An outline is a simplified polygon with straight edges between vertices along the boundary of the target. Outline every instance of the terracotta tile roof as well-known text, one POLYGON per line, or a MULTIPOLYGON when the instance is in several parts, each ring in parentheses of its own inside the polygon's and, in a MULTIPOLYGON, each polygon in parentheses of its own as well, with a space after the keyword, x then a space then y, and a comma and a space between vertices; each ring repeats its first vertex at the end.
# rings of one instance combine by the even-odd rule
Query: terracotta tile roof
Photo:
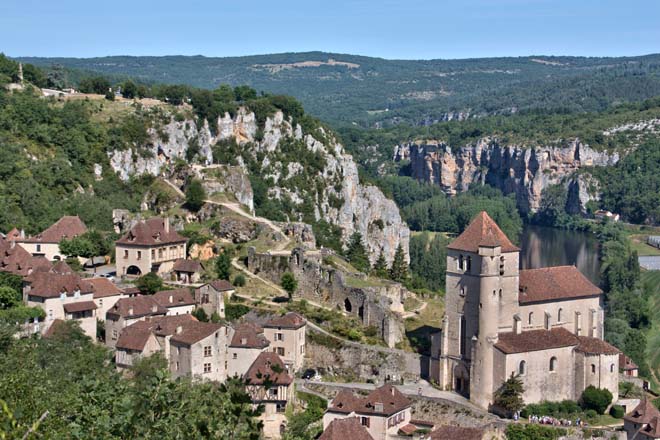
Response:
POLYGON ((432 428, 436 425, 432 422, 424 420, 416 419, 412 419, 411 418, 410 423, 415 425, 419 427, 432 428))
POLYGON ((77 289, 82 294, 88 294, 93 292, 91 284, 86 280, 81 279, 80 275, 74 274, 60 274, 49 272, 34 272, 24 279, 30 286, 30 290, 29 295, 47 298, 59 297, 61 293, 66 292, 67 296, 72 296, 77 289))
POLYGON ((93 301, 81 301, 79 302, 69 303, 63 305, 64 311, 68 313, 73 313, 92 310, 98 309, 96 305, 93 301))
POLYGON ((570 299, 577 298, 595 296, 602 294, 602 290, 589 281, 575 266, 557 266, 535 269, 521 270, 519 278, 519 303, 523 304, 546 301, 570 299))
POLYGON ((203 268, 200 262, 196 260, 184 259, 179 259, 174 262, 173 271, 192 273, 202 272, 203 268))
POLYGON ((362 425, 357 417, 350 417, 346 418, 333 420, 322 433, 318 440, 374 440, 366 428, 362 425))
POLYGON ((181 306, 192 305, 196 303, 193 296, 188 288, 181 288, 179 289, 162 291, 156 292, 153 296, 156 302, 162 306, 167 308, 181 306))
POLYGON ((556 328, 549 330, 535 330, 525 331, 518 334, 514 332, 500 333, 498 342, 494 346, 505 354, 521 353, 526 352, 545 350, 564 347, 575 346, 579 344, 578 338, 569 331, 563 328, 556 328))
POLYGON ((16 228, 14 228, 6 234, 5 238, 10 241, 19 240, 22 236, 21 232, 16 228))
POLYGON ((347 391, 339 392, 332 401, 328 411, 343 413, 347 414, 353 412, 360 414, 367 414, 387 416, 397 413, 411 406, 411 401, 400 392, 392 385, 386 384, 372 391, 364 398, 358 397, 347 391))
POLYGON ((640 424, 644 424, 649 423, 655 418, 660 417, 660 411, 647 399, 643 399, 631 412, 624 416, 624 420, 635 423, 640 424))
POLYGON ((123 329, 117 342, 116 346, 119 348, 142 351, 151 334, 159 336, 169 336, 175 334, 178 327, 182 327, 198 322, 192 315, 188 314, 182 315, 148 317, 142 321, 138 321, 123 329))
POLYGON ((169 224, 169 220, 161 218, 152 218, 145 221, 140 221, 126 234, 116 241, 117 244, 140 245, 148 246, 178 243, 182 243, 188 240, 176 232, 173 227, 168 227, 166 232, 166 223, 169 224))
POLYGON ((129 286, 131 287, 125 287, 120 290, 125 294, 130 295, 138 295, 141 293, 140 289, 134 286, 129 286))
POLYGON ((220 292, 224 291, 235 290, 235 288, 229 281, 225 280, 214 280, 209 283, 209 285, 215 289, 215 290, 220 292))
POLYGON ((279 356, 273 352, 261 352, 244 375, 244 379, 251 385, 263 385, 267 382, 273 385, 288 385, 292 383, 293 379, 286 371, 285 365, 279 356), (277 366, 274 371, 273 366, 277 366))
POLYGON ((640 435, 644 438, 656 439, 660 439, 660 417, 654 417, 648 424, 639 431, 640 435))
POLYGON ((20 241, 35 243, 58 243, 63 239, 70 239, 74 237, 79 236, 87 232, 87 227, 78 216, 64 216, 48 228, 39 234, 33 237, 26 238, 20 241))
POLYGON ((94 298, 101 298, 120 295, 123 293, 113 282, 106 278, 93 278, 85 280, 91 284, 94 298))
POLYGON ((485 211, 482 211, 475 216, 465 230, 451 243, 447 247, 451 249, 477 253, 480 246, 491 247, 501 246, 501 251, 505 253, 508 252, 518 252, 520 249, 514 245, 499 227, 485 211))
POLYGON ((587 354, 597 354, 612 355, 621 354, 620 350, 603 340, 598 338, 585 336, 577 336, 579 343, 575 350, 587 354))
POLYGON ((271 319, 263 326, 269 328, 276 328, 297 329, 306 325, 306 320, 302 316, 297 313, 293 312, 289 312, 282 316, 278 316, 271 319))
POLYGON ((75 272, 71 269, 71 268, 66 262, 62 260, 54 264, 50 270, 51 272, 61 274, 71 274, 75 272))
POLYGON ((263 334, 263 328, 254 323, 246 322, 248 323, 242 323, 235 327, 233 336, 229 346, 235 348, 252 348, 261 349, 269 346, 271 344, 263 334))
POLYGON ((442 426, 431 433, 430 438, 432 440, 482 440, 486 431, 481 428, 475 428, 452 426, 446 426, 442 426))
POLYGON ((409 423, 399 428, 399 432, 407 436, 410 436, 415 433, 418 429, 415 425, 409 423))
POLYGON ((130 318, 136 318, 144 316, 159 315, 164 315, 168 312, 166 308, 158 304, 152 296, 135 296, 137 297, 123 298, 119 299, 112 308, 108 310, 106 316, 118 319, 119 317, 130 318))
POLYGON ((625 371, 636 370, 639 368, 629 357, 622 353, 620 353, 619 356, 619 368, 625 371))
POLYGON ((49 271, 52 265, 49 261, 42 257, 33 257, 30 253, 15 242, 0 237, 0 271, 12 273, 21 276, 26 276, 35 271, 49 271))
POLYGON ((222 328, 222 324, 207 322, 195 322, 185 326, 184 326, 181 333, 176 333, 172 336, 171 341, 189 346, 194 344, 211 335, 222 328))
POLYGON ((62 332, 66 331, 68 327, 66 325, 65 321, 61 319, 55 319, 48 328, 43 334, 43 338, 49 338, 53 336, 62 332))
POLYGON ((153 333, 147 329, 136 327, 134 329, 132 325, 123 329, 116 343, 116 348, 119 349, 140 351, 144 350, 145 345, 153 333))

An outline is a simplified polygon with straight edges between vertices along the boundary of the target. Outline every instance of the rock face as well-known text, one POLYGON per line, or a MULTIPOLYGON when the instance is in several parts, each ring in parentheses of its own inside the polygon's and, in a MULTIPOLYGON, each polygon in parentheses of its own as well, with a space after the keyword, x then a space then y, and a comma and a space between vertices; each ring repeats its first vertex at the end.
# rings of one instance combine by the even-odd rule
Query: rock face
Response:
POLYGON ((394 161, 410 160, 412 177, 420 180, 439 185, 447 195, 454 195, 467 190, 471 184, 489 184, 500 189, 506 194, 515 193, 519 208, 524 212, 534 212, 539 208, 542 191, 550 185, 565 184, 569 190, 569 204, 575 212, 584 211, 587 202, 598 197, 593 184, 588 174, 576 172, 584 167, 603 166, 614 165, 619 159, 618 153, 598 152, 583 144, 577 139, 562 147, 544 146, 529 147, 521 145, 505 145, 494 138, 484 138, 472 144, 457 148, 453 148, 444 143, 435 141, 417 142, 396 146, 394 153, 394 161))
POLYGON ((202 179, 208 192, 228 192, 244 205, 253 208, 253 195, 248 176, 248 164, 258 165, 260 176, 268 180, 268 198, 281 201, 288 206, 293 206, 293 212, 288 221, 302 221, 306 212, 317 221, 323 220, 341 228, 344 243, 356 230, 362 234, 371 262, 375 262, 381 252, 390 263, 399 244, 408 256, 409 229, 402 220, 398 209, 394 202, 386 198, 377 187, 360 184, 356 164, 332 135, 319 127, 308 133, 279 111, 265 119, 263 125, 259 124, 254 113, 241 109, 233 117, 227 114, 215 121, 216 130, 210 130, 207 121, 200 128, 193 120, 171 121, 159 129, 151 129, 149 144, 133 149, 109 151, 110 164, 123 180, 133 175, 147 174, 168 176, 174 173, 174 162, 185 160, 187 151, 191 148, 197 149, 196 159, 198 163, 190 166, 202 179), (212 165, 214 148, 219 156, 228 157, 235 166, 219 167, 212 165), (307 156, 306 163, 298 156, 307 156))

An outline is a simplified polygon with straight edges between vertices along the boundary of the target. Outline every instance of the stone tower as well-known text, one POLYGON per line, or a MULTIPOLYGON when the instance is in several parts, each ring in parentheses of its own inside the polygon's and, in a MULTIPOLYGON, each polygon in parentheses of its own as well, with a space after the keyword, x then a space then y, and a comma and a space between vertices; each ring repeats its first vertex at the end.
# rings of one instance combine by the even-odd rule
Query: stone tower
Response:
POLYGON ((19 83, 22 85, 24 82, 23 68, 22 63, 19 63, 19 67, 18 65, 19 70, 18 75, 19 79, 19 83))
POLYGON ((512 324, 501 319, 517 306, 519 250, 511 242, 486 212, 481 212, 472 221, 462 234, 448 246, 446 285, 446 313, 441 337, 439 367, 440 384, 446 389, 454 390, 469 397, 474 403, 486 409, 492 401, 493 387, 493 346, 497 341, 498 333, 502 327, 511 328, 512 324))

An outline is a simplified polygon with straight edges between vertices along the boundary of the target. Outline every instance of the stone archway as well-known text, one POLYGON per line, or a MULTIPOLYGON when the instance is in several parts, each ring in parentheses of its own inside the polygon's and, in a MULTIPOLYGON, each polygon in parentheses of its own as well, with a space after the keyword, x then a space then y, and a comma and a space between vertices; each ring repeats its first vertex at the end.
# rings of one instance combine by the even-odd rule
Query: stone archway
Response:
POLYGON ((347 297, 344 302, 344 307, 345 311, 351 313, 353 308, 351 303, 349 299, 347 297))
POLYGON ((453 387, 456 392, 466 397, 469 397, 470 385, 469 373, 466 367, 462 364, 458 364, 454 366, 453 373, 453 387))
POLYGON ((126 270, 126 274, 129 275, 135 275, 140 276, 142 273, 139 267, 138 267, 134 265, 130 265, 126 270))

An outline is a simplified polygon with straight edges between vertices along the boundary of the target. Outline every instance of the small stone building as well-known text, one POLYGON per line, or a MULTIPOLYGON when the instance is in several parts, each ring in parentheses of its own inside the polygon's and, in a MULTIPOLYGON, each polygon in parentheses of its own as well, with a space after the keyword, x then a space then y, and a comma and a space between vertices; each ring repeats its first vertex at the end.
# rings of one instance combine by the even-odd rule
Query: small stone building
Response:
POLYGON ((194 291, 195 299, 198 306, 204 309, 204 310, 209 317, 216 313, 223 319, 225 316, 225 299, 230 297, 235 291, 235 287, 225 280, 215 280, 201 286, 194 291))
POLYGON ((189 288, 179 288, 181 289, 167 290, 156 292, 153 296, 154 300, 161 306, 167 309, 167 315, 171 315, 188 314, 192 313, 195 307, 195 299, 189 288))
POLYGON ((639 440, 660 439, 660 412, 649 400, 644 399, 635 409, 628 414, 624 416, 624 431, 626 432, 627 440, 639 440))
POLYGON ((247 371, 261 353, 267 351, 270 345, 269 340, 265 337, 263 328, 256 324, 251 322, 246 322, 236 326, 233 330, 233 334, 228 347, 228 363, 229 361, 228 374, 229 377, 242 377, 247 371))
POLYGON ((16 240, 24 249, 34 256, 41 256, 45 258, 49 261, 65 259, 67 256, 62 254, 59 247, 59 243, 64 239, 71 239, 87 232, 87 227, 78 216, 64 216, 48 228, 35 236, 31 237, 23 237, 23 233, 20 238, 16 240))
POLYGON ((318 439, 319 440, 374 440, 365 427, 361 425, 359 418, 355 417, 339 419, 333 420, 326 428, 318 439))
POLYGON ((167 315, 168 309, 158 304, 152 296, 134 296, 136 297, 123 298, 119 299, 112 308, 110 308, 106 314, 105 323, 105 342, 108 347, 114 348, 119 337, 123 329, 140 320, 144 320, 148 317, 155 317, 167 315))
POLYGON ((300 315, 294 312, 290 312, 282 316, 274 317, 263 325, 263 330, 265 338, 270 342, 270 349, 281 357, 287 369, 291 373, 298 372, 303 366, 305 354, 306 328, 307 321, 300 315))
POLYGON ((199 282, 204 271, 202 264, 198 260, 183 259, 179 259, 174 262, 172 270, 175 281, 177 281, 186 284, 191 284, 199 282))

